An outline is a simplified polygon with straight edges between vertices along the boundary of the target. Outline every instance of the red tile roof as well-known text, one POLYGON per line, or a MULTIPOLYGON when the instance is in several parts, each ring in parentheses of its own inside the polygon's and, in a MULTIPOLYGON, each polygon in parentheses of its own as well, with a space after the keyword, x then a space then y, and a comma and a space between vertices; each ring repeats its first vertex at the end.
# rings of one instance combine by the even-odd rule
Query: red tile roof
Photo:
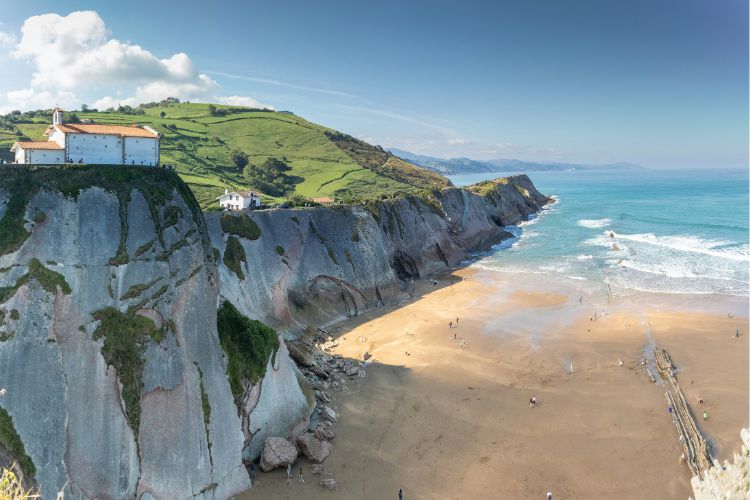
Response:
POLYGON ((124 137, 134 137, 157 138, 158 135, 144 128, 136 126, 107 125, 101 124, 61 124, 55 126, 59 128, 62 132, 74 134, 78 133, 87 134, 117 135, 124 137))
POLYGON ((19 141, 15 142, 11 150, 15 150, 17 145, 20 149, 54 150, 63 150, 64 148, 57 143, 52 141, 19 141))

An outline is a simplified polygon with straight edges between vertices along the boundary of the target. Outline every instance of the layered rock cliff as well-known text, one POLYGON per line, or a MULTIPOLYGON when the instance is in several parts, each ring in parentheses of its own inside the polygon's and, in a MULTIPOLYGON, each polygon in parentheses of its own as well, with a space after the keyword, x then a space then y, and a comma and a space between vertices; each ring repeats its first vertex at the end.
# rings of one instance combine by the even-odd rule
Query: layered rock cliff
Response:
POLYGON ((243 307, 242 311, 290 334, 300 331, 307 325, 320 326, 353 316, 380 303, 397 301, 405 298, 406 281, 443 271, 498 243, 511 235, 503 227, 526 220, 550 200, 537 191, 527 176, 522 175, 488 183, 475 191, 453 188, 433 192, 424 197, 411 196, 376 202, 362 206, 341 206, 285 210, 258 211, 245 215, 210 213, 206 217, 211 243, 224 257, 219 266, 222 296, 243 307), (233 258, 227 259, 227 246, 233 258))
POLYGON ((290 338, 308 325, 321 326, 380 304, 404 299, 404 281, 443 270, 491 247, 506 235, 501 227, 527 218, 546 202, 524 175, 501 182, 478 194, 453 188, 426 196, 382 201, 367 206, 265 211, 241 215, 201 214, 191 193, 173 173, 159 169, 121 168, 78 169, 50 168, 31 171, 7 167, 0 178, 0 389, 0 460, 16 460, 47 499, 65 487, 66 498, 227 498, 251 486, 241 460, 256 458, 265 436, 288 436, 306 427, 315 401, 282 342, 257 383, 246 382, 243 396, 233 397, 217 327, 217 305, 228 299, 243 315, 263 321, 290 338))

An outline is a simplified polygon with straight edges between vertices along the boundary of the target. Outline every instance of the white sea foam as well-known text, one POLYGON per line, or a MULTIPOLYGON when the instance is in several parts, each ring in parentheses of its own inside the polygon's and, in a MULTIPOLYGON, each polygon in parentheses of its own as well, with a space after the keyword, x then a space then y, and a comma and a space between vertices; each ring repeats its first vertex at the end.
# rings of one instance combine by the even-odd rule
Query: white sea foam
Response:
POLYGON ((594 258, 593 255, 590 255, 586 254, 584 255, 580 255, 576 256, 576 259, 579 261, 586 261, 591 260, 594 258))
POLYGON ((723 259, 728 259, 736 261, 749 261, 748 245, 739 245, 735 242, 723 240, 707 240, 692 236, 657 236, 652 233, 634 234, 619 234, 615 233, 613 240, 623 240, 657 246, 679 251, 709 255, 723 259))
POLYGON ((611 223, 611 219, 607 218, 600 219, 581 219, 577 221, 577 225, 582 227, 594 229, 606 227, 611 223))

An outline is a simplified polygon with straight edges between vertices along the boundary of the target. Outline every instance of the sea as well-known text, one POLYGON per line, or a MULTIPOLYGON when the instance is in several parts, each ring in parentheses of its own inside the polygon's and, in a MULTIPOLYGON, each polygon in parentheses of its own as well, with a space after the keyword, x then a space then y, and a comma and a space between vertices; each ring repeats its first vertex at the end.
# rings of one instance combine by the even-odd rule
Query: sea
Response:
MULTIPOLYGON (((507 228, 515 236, 500 244, 472 264, 478 267, 506 273, 533 274, 579 283, 583 287, 592 285, 627 291, 691 294, 721 294, 748 297, 750 258, 748 220, 748 170, 652 170, 531 172, 527 174, 540 192, 557 200, 539 214, 515 227, 507 228)), ((496 177, 500 174, 468 174, 449 176, 454 185, 465 185, 496 177)))

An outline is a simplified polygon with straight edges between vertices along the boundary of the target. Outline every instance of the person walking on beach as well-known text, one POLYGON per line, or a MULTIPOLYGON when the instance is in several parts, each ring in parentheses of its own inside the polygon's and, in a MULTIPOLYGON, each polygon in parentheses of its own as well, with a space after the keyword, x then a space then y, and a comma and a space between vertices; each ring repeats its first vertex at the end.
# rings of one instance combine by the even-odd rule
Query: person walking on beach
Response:
POLYGON ((529 401, 529 406, 533 408, 534 407, 536 406, 537 401, 535 396, 533 395, 532 395, 529 401))
POLYGON ((402 489, 399 489, 398 496, 398 500, 403 500, 403 493, 402 489))
POLYGON ((453 324, 452 320, 450 323, 449 321, 449 329, 452 329, 453 324))
POLYGON ((299 471, 299 482, 304 483, 303 474, 303 470, 302 466, 300 466, 299 471))
POLYGON ((701 404, 701 407, 704 403, 704 400, 702 396, 699 396, 698 401, 700 406, 701 404))
POLYGON ((552 493, 548 491, 546 497, 547 500, 552 500, 552 493))
POLYGON ((704 410, 703 415, 703 420, 707 422, 709 418, 709 414, 708 414, 707 410, 704 410))
POLYGON ((739 329, 737 329, 735 334, 735 338, 739 338, 740 334, 740 333, 739 329))
POLYGON ((458 325, 459 321, 459 317, 456 317, 456 322, 458 325))

